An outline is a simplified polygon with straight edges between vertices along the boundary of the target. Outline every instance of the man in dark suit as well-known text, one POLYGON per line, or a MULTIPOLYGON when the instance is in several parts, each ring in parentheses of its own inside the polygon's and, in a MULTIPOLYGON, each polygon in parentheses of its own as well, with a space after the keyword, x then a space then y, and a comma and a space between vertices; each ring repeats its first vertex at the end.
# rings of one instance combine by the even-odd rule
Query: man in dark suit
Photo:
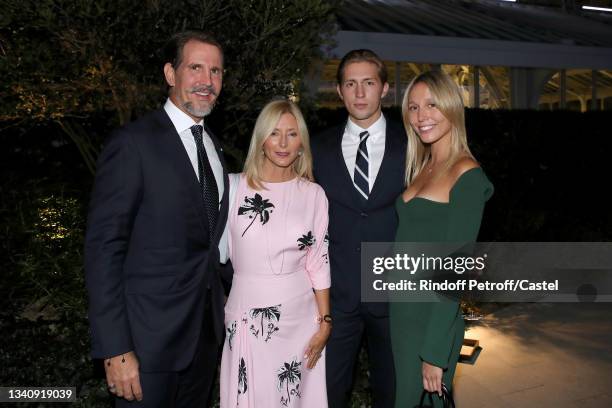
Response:
POLYGON ((164 75, 170 89, 168 99, 163 107, 116 131, 109 140, 100 156, 91 200, 86 237, 85 263, 92 342, 92 357, 103 359, 109 391, 116 396, 116 407, 135 404, 148 407, 206 407, 217 364, 218 351, 223 335, 223 291, 218 265, 218 243, 227 218, 228 204, 228 180, 219 143, 202 121, 212 109, 222 86, 223 62, 222 48, 213 37, 197 30, 176 34, 165 47, 164 75))
POLYGON ((381 101, 388 92, 387 72, 384 64, 376 54, 369 50, 353 50, 343 57, 339 65, 337 75, 337 91, 349 114, 347 122, 338 127, 327 130, 313 139, 314 178, 325 189, 329 202, 329 251, 331 263, 331 304, 333 329, 326 348, 326 368, 328 400, 330 408, 348 407, 353 380, 355 365, 362 340, 365 334, 369 360, 370 381, 375 407, 393 407, 395 391, 395 378, 389 332, 387 304, 363 303, 360 298, 360 251, 362 242, 389 242, 394 240, 398 221, 394 205, 397 198, 403 191, 406 150, 406 136, 402 126, 386 120, 381 111, 381 101))

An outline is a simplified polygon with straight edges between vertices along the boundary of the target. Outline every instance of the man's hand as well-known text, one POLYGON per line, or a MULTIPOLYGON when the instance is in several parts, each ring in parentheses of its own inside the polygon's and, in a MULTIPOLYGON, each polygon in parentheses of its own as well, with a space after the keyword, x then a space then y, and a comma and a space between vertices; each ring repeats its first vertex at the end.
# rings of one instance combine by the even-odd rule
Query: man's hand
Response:
POLYGON ((142 389, 140 384, 139 373, 139 365, 138 360, 133 351, 127 353, 109 358, 104 360, 104 365, 109 391, 118 397, 122 397, 129 401, 136 400, 141 401, 143 397, 142 389))

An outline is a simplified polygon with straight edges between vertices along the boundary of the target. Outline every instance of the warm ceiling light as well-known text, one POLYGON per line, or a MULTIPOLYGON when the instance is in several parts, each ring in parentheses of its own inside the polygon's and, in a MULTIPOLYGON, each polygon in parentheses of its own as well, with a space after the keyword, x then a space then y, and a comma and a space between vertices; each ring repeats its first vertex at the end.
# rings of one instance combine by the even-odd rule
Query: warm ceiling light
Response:
POLYGON ((589 6, 584 6, 583 4, 582 9, 588 10, 601 11, 608 12, 612 12, 612 8, 608 8, 589 6))

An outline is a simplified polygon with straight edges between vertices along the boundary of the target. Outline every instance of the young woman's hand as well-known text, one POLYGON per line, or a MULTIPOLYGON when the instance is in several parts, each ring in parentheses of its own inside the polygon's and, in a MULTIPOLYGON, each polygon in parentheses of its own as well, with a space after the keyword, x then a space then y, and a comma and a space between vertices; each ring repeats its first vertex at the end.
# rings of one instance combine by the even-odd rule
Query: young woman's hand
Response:
POLYGON ((437 392, 439 396, 442 396, 442 378, 443 372, 442 368, 435 366, 423 361, 422 366, 423 386, 426 391, 431 392, 437 392))

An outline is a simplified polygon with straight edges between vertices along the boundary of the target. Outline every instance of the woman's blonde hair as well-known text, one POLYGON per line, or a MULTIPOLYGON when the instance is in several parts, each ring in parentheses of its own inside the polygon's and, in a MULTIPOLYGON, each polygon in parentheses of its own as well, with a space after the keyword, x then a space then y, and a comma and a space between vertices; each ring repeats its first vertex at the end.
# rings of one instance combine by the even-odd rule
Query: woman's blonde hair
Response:
POLYGON ((421 83, 425 84, 429 90, 437 108, 451 124, 451 144, 449 156, 442 171, 438 176, 448 171, 457 160, 466 156, 474 159, 467 142, 465 123, 463 97, 459 88, 449 75, 441 71, 435 70, 422 73, 415 77, 408 86, 403 96, 402 109, 403 122, 407 133, 408 141, 406 160, 405 182, 408 186, 428 163, 430 159, 430 146, 423 143, 418 135, 412 127, 409 120, 409 94, 415 85, 421 83))
POLYGON ((289 100, 279 99, 267 103, 260 113, 256 121, 244 167, 244 172, 249 186, 254 189, 259 190, 263 188, 261 174, 265 157, 263 153, 263 146, 267 138, 275 129, 282 115, 286 113, 290 113, 295 117, 298 127, 298 131, 301 138, 302 148, 301 153, 292 165, 293 169, 298 176, 313 181, 312 162, 312 155, 310 147, 308 130, 302 114, 298 106, 289 100))

